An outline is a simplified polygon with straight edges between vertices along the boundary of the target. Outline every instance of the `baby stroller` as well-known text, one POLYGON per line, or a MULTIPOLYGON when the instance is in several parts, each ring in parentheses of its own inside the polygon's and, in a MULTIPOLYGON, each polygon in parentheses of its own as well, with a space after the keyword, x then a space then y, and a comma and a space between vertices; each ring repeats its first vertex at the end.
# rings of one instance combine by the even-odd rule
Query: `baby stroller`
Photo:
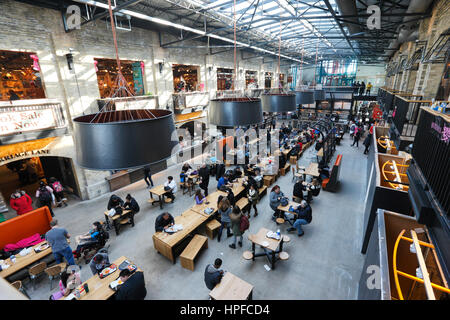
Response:
POLYGON ((109 234, 105 229, 104 231, 103 227, 98 236, 98 237, 97 241, 94 241, 87 244, 82 248, 81 249, 79 255, 76 256, 74 252, 74 258, 78 260, 80 259, 84 259, 85 264, 88 264, 91 258, 101 249, 105 247, 106 243, 109 238, 109 234))

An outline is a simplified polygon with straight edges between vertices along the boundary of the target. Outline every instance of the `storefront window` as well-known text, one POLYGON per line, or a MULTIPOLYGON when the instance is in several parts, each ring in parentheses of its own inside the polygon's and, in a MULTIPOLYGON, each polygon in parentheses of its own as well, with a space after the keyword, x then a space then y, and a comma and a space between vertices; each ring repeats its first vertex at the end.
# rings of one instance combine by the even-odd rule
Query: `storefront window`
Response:
POLYGON ((27 52, 1 51, 0 49, 0 100, 6 101, 8 100, 37 99, 46 98, 41 78, 39 62, 36 53, 27 52))
POLYGON ((272 86, 272 73, 270 72, 265 72, 265 89, 270 89, 272 86))
MULTIPOLYGON (((116 60, 112 59, 101 59, 95 58, 94 62, 97 75, 98 84, 101 98, 111 97, 117 89, 117 80, 118 68, 116 60)), ((144 72, 144 66, 143 62, 135 61, 121 60, 121 71, 130 89, 136 96, 144 94, 143 76, 144 72)))
POLYGON ((233 69, 218 68, 217 71, 217 90, 234 90, 233 77, 234 72, 233 69))
POLYGON ((199 91, 199 66, 185 65, 181 65, 177 64, 172 66, 173 72, 173 76, 174 92, 178 92, 187 91, 185 92, 194 91, 199 91))
POLYGON ((247 70, 245 73, 245 78, 246 88, 258 88, 258 84, 257 73, 258 72, 254 71, 247 70))
POLYGON ((285 75, 283 74, 279 74, 279 83, 280 87, 284 88, 282 87, 284 87, 285 80, 284 82, 285 78, 285 75))

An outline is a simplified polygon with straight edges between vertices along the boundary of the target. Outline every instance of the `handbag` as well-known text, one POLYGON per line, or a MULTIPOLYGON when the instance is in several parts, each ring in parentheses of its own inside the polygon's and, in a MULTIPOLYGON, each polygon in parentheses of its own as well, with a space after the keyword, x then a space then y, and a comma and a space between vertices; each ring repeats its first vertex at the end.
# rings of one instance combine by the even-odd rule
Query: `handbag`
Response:
POLYGON ((282 197, 284 198, 281 198, 280 202, 281 206, 287 206, 289 203, 289 201, 287 197, 282 197))

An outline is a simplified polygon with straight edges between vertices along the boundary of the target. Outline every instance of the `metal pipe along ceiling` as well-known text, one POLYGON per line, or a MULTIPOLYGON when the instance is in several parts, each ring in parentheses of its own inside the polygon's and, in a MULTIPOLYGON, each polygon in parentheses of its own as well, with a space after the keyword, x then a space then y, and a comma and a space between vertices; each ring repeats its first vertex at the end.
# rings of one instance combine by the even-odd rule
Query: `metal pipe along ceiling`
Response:
MULTIPOLYGON (((179 29, 191 32, 199 35, 216 39, 230 43, 234 44, 234 40, 230 39, 206 32, 202 30, 199 30, 156 17, 149 16, 145 14, 123 9, 117 11, 142 20, 143 20, 179 29)), ((109 9, 108 5, 104 3, 92 0, 72 0, 72 1, 104 9, 109 9)), ((236 44, 239 46, 243 47, 257 51, 264 52, 273 55, 278 56, 278 53, 271 51, 245 43, 237 41, 236 44)), ((301 62, 299 59, 294 58, 282 54, 281 57, 289 60, 297 62, 301 62)), ((304 62, 303 63, 308 64, 304 62)))
MULTIPOLYGON (((357 16, 356 0, 335 0, 336 3, 338 7, 341 16, 342 15, 350 15, 357 16)), ((362 30, 360 26, 355 24, 345 23, 343 24, 349 29, 351 35, 352 34, 360 33, 362 30)), ((353 22, 358 23, 358 18, 348 18, 348 20, 353 22)))

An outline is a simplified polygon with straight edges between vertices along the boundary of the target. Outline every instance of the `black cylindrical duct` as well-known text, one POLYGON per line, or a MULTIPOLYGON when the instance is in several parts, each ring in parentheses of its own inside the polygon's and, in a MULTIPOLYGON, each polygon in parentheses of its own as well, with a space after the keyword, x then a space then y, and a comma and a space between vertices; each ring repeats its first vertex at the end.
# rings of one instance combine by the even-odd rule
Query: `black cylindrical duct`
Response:
POLYGON ((279 113, 296 111, 297 108, 296 103, 296 96, 293 94, 262 94, 262 105, 263 111, 268 112, 275 112, 279 113))
POLYGON ((175 129, 172 112, 168 110, 156 109, 142 109, 140 110, 129 110, 111 111, 81 116, 73 119, 75 144, 77 153, 77 165, 87 169, 98 170, 119 170, 140 167, 169 158, 178 142, 172 135, 175 129))
POLYGON ((314 99, 315 101, 319 101, 326 100, 325 95, 325 90, 321 89, 322 90, 314 90, 314 99))
POLYGON ((263 115, 261 103, 261 100, 257 98, 226 98, 224 99, 216 99, 210 100, 208 116, 208 121, 212 124, 223 127, 230 127, 245 126, 255 124, 263 123, 263 115))
POLYGON ((297 91, 295 92, 296 98, 296 103, 297 105, 301 104, 302 105, 308 104, 312 104, 315 102, 314 95, 314 91, 297 91))

